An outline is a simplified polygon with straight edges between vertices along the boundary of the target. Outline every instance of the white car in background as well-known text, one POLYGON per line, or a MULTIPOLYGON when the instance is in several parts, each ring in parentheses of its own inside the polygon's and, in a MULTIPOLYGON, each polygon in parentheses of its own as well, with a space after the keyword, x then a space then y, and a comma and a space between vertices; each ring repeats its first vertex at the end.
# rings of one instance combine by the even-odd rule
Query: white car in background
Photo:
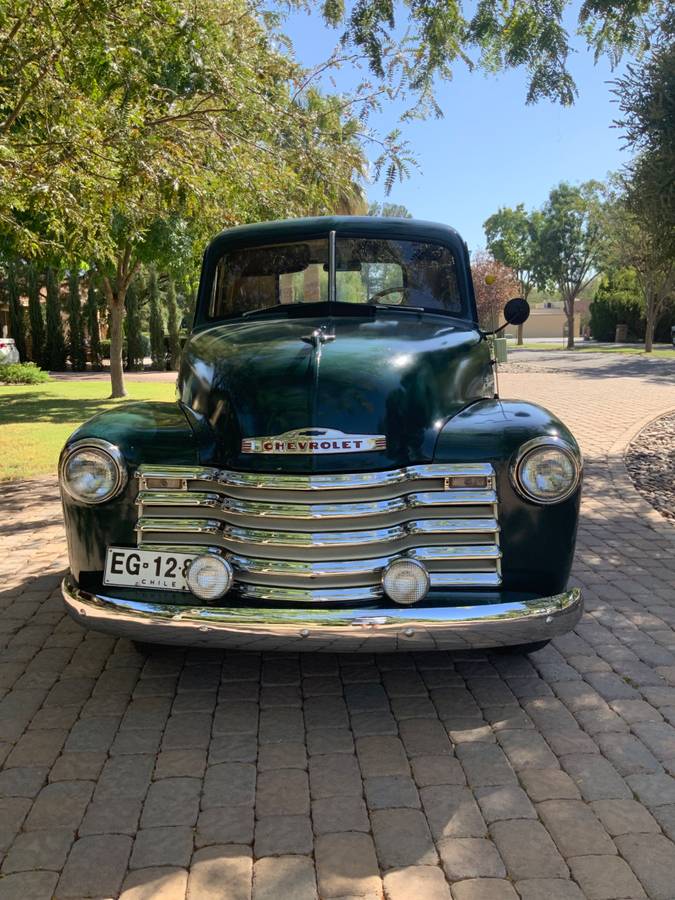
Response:
POLYGON ((15 343, 14 339, 5 337, 0 337, 0 365, 5 364, 20 363, 20 356, 15 343))

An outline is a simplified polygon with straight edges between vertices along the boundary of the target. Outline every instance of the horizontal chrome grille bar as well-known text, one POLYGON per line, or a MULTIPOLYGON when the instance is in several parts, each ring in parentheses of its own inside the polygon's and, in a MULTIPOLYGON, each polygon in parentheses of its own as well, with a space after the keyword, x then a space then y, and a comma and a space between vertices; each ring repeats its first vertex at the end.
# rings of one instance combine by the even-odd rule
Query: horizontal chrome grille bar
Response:
POLYGON ((495 587, 501 584, 501 553, 499 545, 498 502, 494 470, 489 464, 417 465, 386 472, 309 475, 243 473, 208 467, 141 467, 139 477, 137 540, 139 546, 193 553, 214 552, 222 554, 233 566, 236 589, 242 597, 254 601, 317 603, 365 602, 382 599, 381 572, 393 559, 412 558, 421 561, 428 570, 433 588, 495 587))
POLYGON ((265 490, 292 490, 305 491, 350 489, 363 487, 370 488, 385 485, 402 484, 406 482, 419 479, 457 477, 463 476, 490 477, 494 475, 492 465, 484 463, 440 464, 417 465, 404 468, 379 472, 302 475, 289 474, 240 472, 212 467, 182 467, 142 466, 137 471, 141 490, 152 489, 164 489, 163 480, 170 484, 173 478, 188 482, 210 481, 226 486, 246 487, 265 490))

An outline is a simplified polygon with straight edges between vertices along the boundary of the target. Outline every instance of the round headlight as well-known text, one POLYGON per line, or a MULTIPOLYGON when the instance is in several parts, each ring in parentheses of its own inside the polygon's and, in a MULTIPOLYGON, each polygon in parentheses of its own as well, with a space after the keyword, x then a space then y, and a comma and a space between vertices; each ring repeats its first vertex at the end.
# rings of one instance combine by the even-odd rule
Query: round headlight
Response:
POLYGON ((213 600, 221 597, 229 591, 233 581, 233 570, 229 562, 221 557, 210 554, 205 554, 196 557, 191 563, 187 573, 187 582, 192 594, 203 600, 213 600))
POLYGON ((542 504, 561 502, 572 494, 578 485, 580 474, 580 463, 578 457, 570 447, 553 439, 544 439, 524 445, 519 454, 513 470, 513 478, 515 486, 524 497, 542 504))
POLYGON ((92 440, 75 443, 65 451, 60 464, 60 482, 65 491, 78 502, 89 504, 98 504, 110 500, 124 488, 127 480, 127 470, 121 451, 114 445, 102 440, 92 440))
POLYGON ((428 593, 430 582, 429 575, 425 567, 419 562, 413 559, 400 558, 394 560, 387 565, 383 572, 382 583, 385 593, 396 603, 403 605, 411 605, 422 599, 428 593))

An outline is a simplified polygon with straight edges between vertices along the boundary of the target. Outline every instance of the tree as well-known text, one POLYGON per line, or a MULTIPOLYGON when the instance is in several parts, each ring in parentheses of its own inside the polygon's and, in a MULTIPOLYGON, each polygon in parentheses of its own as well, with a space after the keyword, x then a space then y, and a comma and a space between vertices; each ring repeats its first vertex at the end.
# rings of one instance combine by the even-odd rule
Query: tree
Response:
POLYGON ((161 371, 165 369, 165 356, 164 323, 161 306, 161 299, 157 273, 155 267, 150 267, 148 281, 149 318, 150 343, 153 369, 161 371))
POLYGON ((53 267, 48 267, 47 272, 46 318, 45 365, 49 370, 58 371, 66 370, 66 352, 61 311, 60 282, 53 267))
POLYGON ((556 285, 562 298, 567 319, 567 349, 574 349, 574 331, 575 301, 597 275, 597 269, 603 250, 601 216, 601 185, 593 180, 577 186, 563 182, 551 191, 542 211, 541 228, 538 241, 540 261, 538 278, 542 287, 547 279, 556 285))
POLYGON ((660 231, 664 224, 660 203, 649 203, 644 198, 634 203, 631 198, 631 184, 624 193, 614 193, 606 205, 604 218, 607 247, 607 257, 611 265, 630 269, 634 271, 642 293, 645 322, 645 352, 650 353, 653 348, 655 327, 675 287, 675 247, 673 239, 660 231))
POLYGON ((494 258, 488 252, 480 251, 473 256, 471 266, 479 323, 485 330, 494 330, 499 326, 501 313, 506 302, 517 295, 519 290, 519 284, 516 274, 513 270, 494 258))
MULTIPOLYGON (((496 260, 514 271, 519 284, 520 293, 524 300, 528 298, 537 281, 539 265, 539 244, 538 240, 542 214, 538 212, 526 212, 523 203, 514 208, 502 207, 485 221, 484 228, 488 250, 496 260)), ((523 325, 518 325, 517 330, 517 344, 523 345, 523 325)))
POLYGON ((39 366, 43 366, 44 362, 45 325, 41 301, 40 280, 40 274, 35 264, 33 264, 28 266, 27 275, 27 288, 29 304, 29 316, 31 339, 31 359, 39 366))
POLYGON ((97 370, 102 369, 102 357, 99 320, 99 297, 94 278, 94 273, 90 270, 88 280, 86 304, 86 319, 90 345, 90 356, 91 368, 97 370))
POLYGON ((69 319, 68 334, 68 349, 71 365, 73 371, 84 371, 86 367, 86 353, 82 320, 79 271, 77 265, 73 264, 69 269, 68 280, 68 315, 69 319))
POLYGON ((173 370, 177 369, 181 352, 179 330, 180 322, 175 287, 173 280, 169 279, 166 295, 166 301, 168 316, 168 344, 170 363, 170 368, 173 370))
POLYGON ((126 298, 126 315, 125 324, 127 351, 127 370, 132 371, 143 370, 144 363, 145 349, 142 332, 142 326, 140 310, 140 275, 137 275, 129 285, 126 298))
POLYGON ((24 311, 21 303, 17 272, 16 262, 12 260, 7 264, 7 288, 9 311, 9 323, 10 335, 15 341, 16 347, 22 361, 26 360, 26 336, 24 311))
POLYGON ((369 205, 368 216, 383 217, 414 218, 405 205, 386 202, 384 203, 374 202, 369 205))

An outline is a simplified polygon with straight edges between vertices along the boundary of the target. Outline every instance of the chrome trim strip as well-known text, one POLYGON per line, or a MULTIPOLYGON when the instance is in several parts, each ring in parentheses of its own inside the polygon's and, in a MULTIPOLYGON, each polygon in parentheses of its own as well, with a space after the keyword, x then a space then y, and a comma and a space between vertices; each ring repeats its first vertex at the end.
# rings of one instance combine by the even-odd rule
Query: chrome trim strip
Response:
POLYGON ((143 490, 138 493, 135 503, 139 506, 158 507, 187 507, 210 508, 222 508, 223 500, 219 494, 210 492, 184 491, 153 491, 143 490))
POLYGON ((579 620, 583 607, 580 591, 576 588, 554 596, 514 602, 426 608, 417 606, 388 609, 263 609, 181 606, 125 600, 101 594, 95 595, 80 589, 69 574, 61 585, 67 613, 81 625, 135 640, 170 644, 250 649, 255 650, 359 651, 487 648, 546 640, 571 630, 579 620))
POLYGON ((237 582, 239 596, 247 600, 256 600, 260 602, 272 602, 296 604, 302 603, 339 605, 343 603, 365 603, 369 601, 380 600, 384 594, 380 584, 354 587, 320 588, 292 588, 273 585, 237 582))
POLYGON ((120 447, 106 440, 94 438, 84 438, 64 447, 60 455, 58 466, 58 480, 61 488, 76 502, 86 506, 96 506, 108 502, 121 493, 124 489, 128 481, 128 471, 126 461, 120 447), (117 477, 113 490, 103 498, 95 500, 85 500, 71 492, 64 475, 64 470, 69 459, 76 453, 87 448, 101 450, 111 458, 117 470, 117 477))
POLYGON ((156 518, 143 517, 138 520, 135 530, 140 535, 148 533, 173 533, 220 534, 222 530, 222 523, 217 520, 208 519, 156 518))
POLYGON ((143 465, 136 471, 141 490, 150 488, 145 481, 149 478, 182 478, 188 481, 210 481, 225 485, 263 489, 313 491, 311 490, 365 488, 399 484, 416 479, 441 478, 456 476, 495 476, 492 465, 485 463, 468 464, 437 464, 417 465, 393 470, 359 473, 304 475, 286 475, 271 473, 254 473, 220 469, 213 467, 172 467, 143 465))
POLYGON ((460 587, 498 587, 501 583, 501 576, 499 572, 475 572, 471 573, 455 572, 429 572, 431 587, 451 587, 455 588, 460 587))

